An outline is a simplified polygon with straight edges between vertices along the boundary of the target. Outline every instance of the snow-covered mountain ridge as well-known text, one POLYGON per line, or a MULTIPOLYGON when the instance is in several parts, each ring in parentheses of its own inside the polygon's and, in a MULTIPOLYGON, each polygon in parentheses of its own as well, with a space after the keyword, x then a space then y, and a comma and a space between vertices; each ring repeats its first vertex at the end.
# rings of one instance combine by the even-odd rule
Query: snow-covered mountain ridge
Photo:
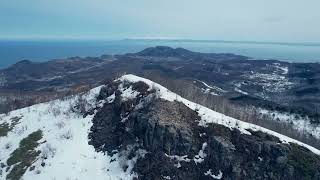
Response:
POLYGON ((242 177, 248 179, 260 177, 258 173, 263 172, 262 177, 274 179, 281 179, 285 174, 296 178, 303 177, 319 178, 319 165, 314 165, 308 173, 293 165, 284 165, 291 162, 292 151, 297 151, 304 156, 316 159, 310 163, 316 163, 319 159, 320 151, 310 146, 267 129, 229 117, 187 100, 172 92, 162 86, 147 79, 132 75, 125 75, 120 78, 104 86, 98 87, 86 93, 13 111, 8 114, 2 114, 0 121, 0 179, 135 179, 229 179, 242 177), (253 167, 244 167, 240 162, 247 161, 253 167), (277 166, 281 167, 284 172, 276 172, 277 166), (250 168, 257 168, 256 172, 250 172, 250 168), (273 163, 277 163, 276 167, 269 167, 273 163), (154 164, 156 160, 161 164, 154 164), (246 147, 242 145, 251 146, 255 147, 246 147))
POLYGON ((261 131, 277 137, 284 143, 290 143, 290 142, 298 144, 307 148, 316 154, 320 155, 320 150, 314 148, 310 146, 275 132, 259 126, 249 123, 245 122, 226 116, 223 114, 216 112, 198 104, 192 102, 170 91, 166 88, 147 79, 131 75, 126 75, 119 79, 123 81, 137 82, 142 81, 149 85, 150 87, 154 86, 158 88, 159 92, 160 98, 169 101, 177 101, 181 102, 193 110, 197 110, 197 111, 201 117, 199 124, 201 126, 206 126, 210 123, 220 124, 227 127, 231 129, 238 129, 241 133, 246 134, 252 134, 246 130, 261 131))

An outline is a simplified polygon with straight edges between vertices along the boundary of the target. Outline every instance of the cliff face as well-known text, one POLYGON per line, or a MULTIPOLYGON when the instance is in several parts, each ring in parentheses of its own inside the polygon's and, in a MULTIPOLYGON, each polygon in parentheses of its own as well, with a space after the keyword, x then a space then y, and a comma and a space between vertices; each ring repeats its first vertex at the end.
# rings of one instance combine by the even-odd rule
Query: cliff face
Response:
MULTIPOLYGON (((90 144, 94 146, 96 150, 108 153, 109 155, 118 154, 120 158, 133 162, 132 164, 122 163, 123 170, 131 169, 135 173, 137 179, 236 179, 320 179, 320 157, 306 146, 295 144, 295 141, 284 143, 283 138, 269 133, 265 130, 249 127, 244 130, 240 128, 242 124, 234 124, 232 129, 222 123, 201 123, 206 115, 201 111, 202 107, 190 108, 190 102, 181 100, 177 95, 171 99, 163 98, 165 92, 163 88, 140 80, 130 81, 126 79, 122 79, 110 83, 102 89, 98 98, 106 103, 100 108, 96 110, 96 114, 93 119, 93 125, 89 134, 90 144)), ((226 118, 221 115, 220 119, 226 118)))
POLYGON ((298 141, 264 128, 229 117, 187 100, 163 87, 149 80, 132 75, 126 75, 114 81, 90 90, 89 92, 28 107, 0 115, 0 179, 8 179, 15 180, 72 179, 85 180, 90 179, 101 180, 110 179, 119 180, 143 179, 147 180, 170 179, 192 180, 205 179, 320 179, 320 151, 298 141))

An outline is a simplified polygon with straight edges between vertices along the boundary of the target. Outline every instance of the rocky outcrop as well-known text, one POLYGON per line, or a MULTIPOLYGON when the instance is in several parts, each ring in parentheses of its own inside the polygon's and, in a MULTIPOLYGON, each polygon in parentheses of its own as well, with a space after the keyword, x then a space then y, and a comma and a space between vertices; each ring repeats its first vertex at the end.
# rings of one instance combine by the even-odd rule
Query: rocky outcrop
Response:
MULTIPOLYGON (((251 135, 243 134, 238 129, 230 129, 224 126, 216 124, 211 124, 207 127, 199 126, 198 122, 200 118, 199 114, 180 102, 159 99, 157 95, 157 89, 153 88, 142 82, 133 83, 125 82, 112 82, 103 88, 98 98, 106 102, 101 108, 97 110, 89 136, 90 142, 98 151, 106 152, 111 155, 117 153, 124 156, 129 160, 136 158, 133 170, 137 175, 137 179, 149 180, 154 179, 179 179, 183 180, 206 179, 313 179, 320 179, 320 157, 303 147, 293 144, 283 144, 278 138, 268 134, 252 130, 251 135), (142 150, 147 153, 136 155, 142 150)), ((124 169, 129 167, 124 165, 124 169)))

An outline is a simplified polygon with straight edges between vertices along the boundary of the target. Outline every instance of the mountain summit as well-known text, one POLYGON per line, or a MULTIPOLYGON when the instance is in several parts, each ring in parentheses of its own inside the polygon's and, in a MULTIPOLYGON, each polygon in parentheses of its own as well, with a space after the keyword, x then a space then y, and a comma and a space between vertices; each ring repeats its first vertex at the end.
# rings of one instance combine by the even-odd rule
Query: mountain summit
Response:
POLYGON ((0 179, 7 179, 98 179, 224 179, 318 179, 320 175, 320 151, 310 146, 270 130, 226 116, 183 98, 160 85, 147 79, 132 75, 125 75, 120 78, 82 94, 32 106, 1 115, 0 124, 0 179))
POLYGON ((157 47, 153 47, 147 48, 137 53, 136 54, 140 56, 147 56, 164 57, 180 57, 185 56, 192 55, 195 53, 186 49, 180 48, 173 48, 166 46, 155 46, 157 47))

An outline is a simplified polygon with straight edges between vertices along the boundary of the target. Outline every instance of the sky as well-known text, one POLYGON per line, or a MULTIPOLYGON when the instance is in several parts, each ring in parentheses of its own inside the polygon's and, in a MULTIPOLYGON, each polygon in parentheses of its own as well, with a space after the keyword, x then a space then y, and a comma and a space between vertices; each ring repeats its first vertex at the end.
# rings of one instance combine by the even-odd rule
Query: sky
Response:
POLYGON ((0 0, 0 39, 113 39, 136 38, 159 38, 182 39, 221 40, 244 41, 296 42, 320 42, 320 0, 309 0, 305 1, 299 0, 0 0))

